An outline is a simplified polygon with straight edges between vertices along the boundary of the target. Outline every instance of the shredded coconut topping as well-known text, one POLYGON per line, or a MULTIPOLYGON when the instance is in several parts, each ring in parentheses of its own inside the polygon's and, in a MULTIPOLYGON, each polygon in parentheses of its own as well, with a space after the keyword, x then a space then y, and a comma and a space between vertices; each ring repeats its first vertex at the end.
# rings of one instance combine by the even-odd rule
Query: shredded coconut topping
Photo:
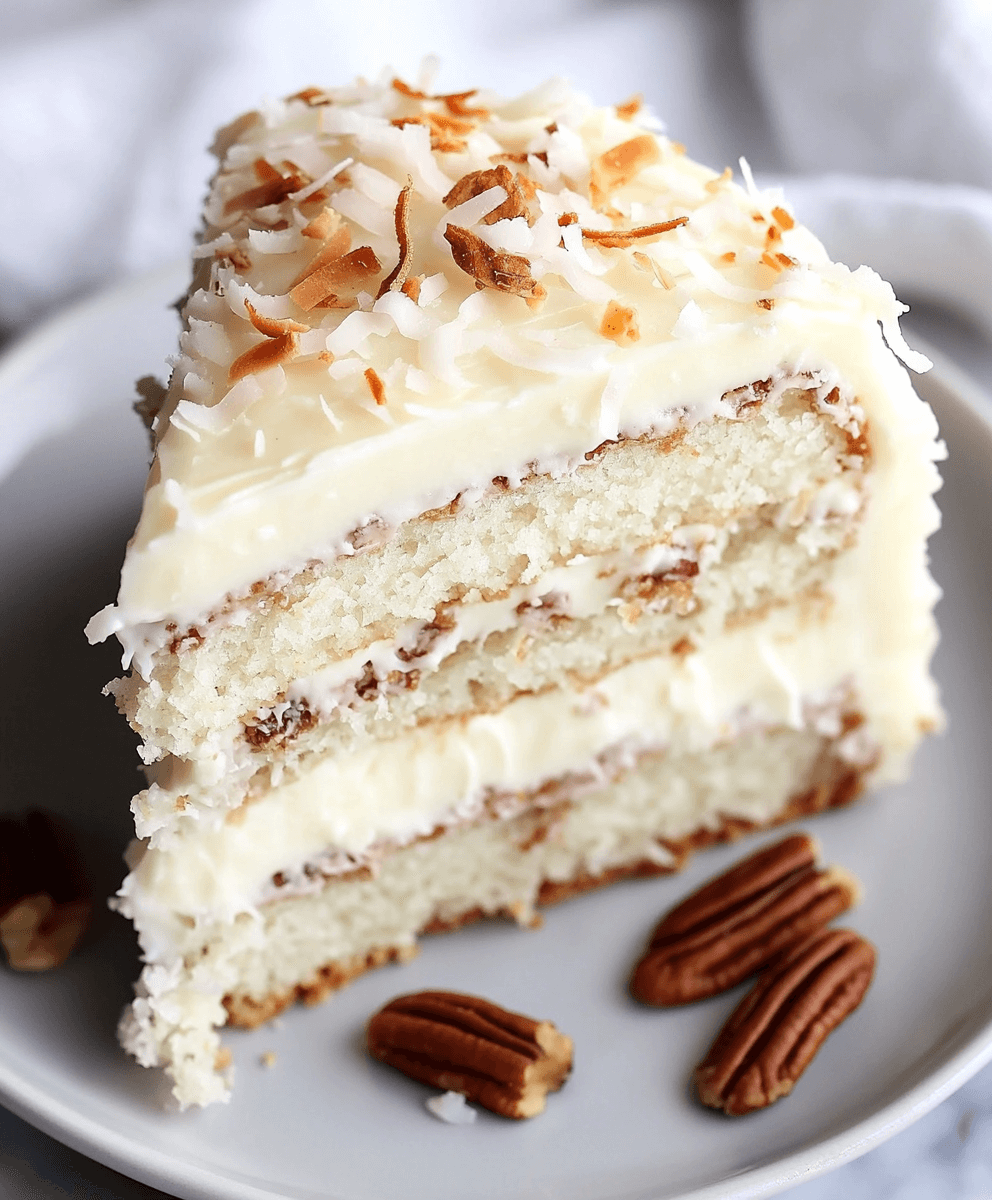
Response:
MULTIPOLYGON (((268 489, 300 488, 326 469, 342 507, 352 502, 335 461, 373 460, 384 437, 406 447, 402 478, 421 471, 409 449, 426 437, 434 441, 481 405, 499 416, 565 375, 589 394, 565 406, 540 436, 583 441, 589 423, 632 435, 655 424, 647 388, 641 380, 688 340, 760 338, 768 347, 800 306, 862 310, 910 366, 924 365, 901 341, 896 298, 877 279, 830 264, 820 244, 797 224, 777 191, 761 192, 742 163, 746 187, 689 160, 637 101, 602 109, 557 80, 513 100, 474 89, 442 94, 394 79, 330 89, 308 88, 232 123, 216 142, 220 165, 212 184, 171 381, 154 419, 160 483, 150 486, 131 561, 159 559, 173 536, 250 508, 251 544, 230 551, 248 577, 228 583, 235 590, 311 555, 346 553, 347 532, 388 501, 374 469, 362 511, 320 520, 336 527, 305 552, 273 518, 268 489), (601 395, 602 413, 589 416, 601 395)), ((203 609, 184 610, 178 596, 217 597, 205 567, 175 567, 147 593, 176 595, 169 612, 181 625, 203 609)), ((128 583, 120 595, 129 629, 160 621, 157 604, 127 599, 128 583)), ((459 490, 480 485, 474 476, 442 487, 444 505, 459 490)), ((99 629, 122 628, 114 614, 99 629)), ((517 468, 508 461, 486 477, 517 468)))
POLYGON ((397 78, 335 89, 305 88, 265 112, 236 121, 221 140, 222 162, 208 201, 197 284, 186 306, 189 352, 178 362, 164 411, 188 431, 197 425, 178 416, 180 401, 217 407, 231 385, 279 367, 286 390, 317 370, 330 374, 323 402, 347 429, 349 404, 365 408, 352 380, 370 367, 384 380, 395 362, 398 379, 426 379, 442 391, 464 387, 462 360, 487 351, 522 370, 541 369, 533 352, 507 354, 506 311, 462 312, 473 289, 522 298, 515 321, 540 320, 583 303, 593 307, 592 329, 600 329, 604 304, 622 304, 615 274, 648 276, 644 286, 681 294, 664 321, 671 339, 683 336, 678 314, 694 299, 705 322, 711 307, 697 292, 750 304, 775 298, 776 280, 808 260, 809 246, 795 248, 795 221, 780 202, 762 202, 748 174, 750 199, 730 181, 686 160, 635 96, 612 110, 598 109, 557 81, 513 101, 475 89, 435 94, 397 78), (447 291, 442 320, 414 321, 402 307, 379 307, 387 294, 397 293, 425 312, 447 291), (350 367, 344 356, 355 353, 366 361, 350 367))

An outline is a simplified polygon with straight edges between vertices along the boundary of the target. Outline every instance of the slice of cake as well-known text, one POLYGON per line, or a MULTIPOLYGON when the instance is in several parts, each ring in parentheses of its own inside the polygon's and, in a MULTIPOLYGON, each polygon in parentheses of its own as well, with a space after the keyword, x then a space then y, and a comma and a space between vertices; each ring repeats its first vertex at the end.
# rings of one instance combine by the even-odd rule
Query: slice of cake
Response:
POLYGON ((91 621, 91 639, 118 635, 131 673, 109 687, 141 739, 149 785, 133 801, 137 833, 118 907, 136 922, 147 963, 121 1035, 141 1063, 165 1065, 183 1105, 227 1098, 217 1027, 260 1023, 297 998, 313 1001, 371 967, 413 954, 417 935, 497 913, 529 924, 537 906, 625 876, 677 870, 692 847, 850 800, 863 787, 902 777, 918 737, 941 719, 927 664, 936 639, 924 540, 937 524, 937 426, 892 351, 918 370, 927 364, 903 345, 893 291, 869 270, 836 266, 779 199, 693 163, 631 104, 604 110, 557 81, 513 101, 477 92, 435 96, 390 80, 327 91, 311 89, 240 119, 223 132, 168 393, 144 392, 156 448, 139 525, 127 552, 118 601, 91 621))

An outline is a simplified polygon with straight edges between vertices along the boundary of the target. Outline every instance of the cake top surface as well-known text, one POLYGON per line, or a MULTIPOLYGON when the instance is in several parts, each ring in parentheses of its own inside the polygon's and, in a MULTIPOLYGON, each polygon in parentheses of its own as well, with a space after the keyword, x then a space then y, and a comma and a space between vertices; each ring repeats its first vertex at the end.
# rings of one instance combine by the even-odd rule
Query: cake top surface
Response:
POLYGON ((139 526, 129 548, 119 601, 94 619, 88 632, 95 639, 144 627, 142 639, 163 642, 165 627, 188 626, 273 573, 354 550, 356 529, 390 525, 503 477, 512 483, 532 471, 563 469, 603 442, 717 415, 724 391, 785 364, 801 370, 812 313, 826 327, 882 321, 889 343, 908 356, 895 325, 900 308, 888 286, 865 268, 853 273, 833 263, 775 193, 758 193, 742 160, 746 185, 691 161, 637 102, 603 109, 557 79, 513 100, 478 90, 439 95, 388 76, 328 91, 311 88, 238 119, 217 137, 219 169, 211 185, 170 386, 154 418, 156 453, 139 526))

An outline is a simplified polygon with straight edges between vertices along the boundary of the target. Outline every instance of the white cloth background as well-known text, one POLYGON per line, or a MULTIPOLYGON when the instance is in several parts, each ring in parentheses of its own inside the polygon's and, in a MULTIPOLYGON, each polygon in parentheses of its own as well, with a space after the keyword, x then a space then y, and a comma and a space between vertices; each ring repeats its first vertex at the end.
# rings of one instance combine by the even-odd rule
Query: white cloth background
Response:
POLYGON ((745 153, 759 173, 786 183, 788 195, 835 256, 855 266, 868 261, 905 295, 947 303, 992 331, 992 4, 987 0, 539 0, 500 0, 499 4, 403 0, 50 0, 0 0, 0 328, 16 331, 72 297, 186 253, 211 163, 205 149, 214 127, 267 94, 276 96, 315 82, 333 83, 389 65, 412 78, 424 53, 442 57, 441 85, 453 89, 485 83, 513 93, 551 74, 567 74, 606 104, 640 91, 694 156, 719 168, 745 153))

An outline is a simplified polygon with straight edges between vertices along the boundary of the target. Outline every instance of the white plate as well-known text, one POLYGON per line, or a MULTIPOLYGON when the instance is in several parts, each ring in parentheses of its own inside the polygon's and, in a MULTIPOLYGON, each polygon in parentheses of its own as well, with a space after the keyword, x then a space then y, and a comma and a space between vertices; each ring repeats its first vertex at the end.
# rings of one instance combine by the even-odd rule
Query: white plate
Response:
MULTIPOLYGON (((878 977, 864 1005, 825 1046, 792 1097, 762 1114, 732 1121, 699 1108, 690 1098, 686 1076, 737 999, 736 993, 672 1014, 641 1009, 625 996, 626 975, 658 913, 741 852, 727 847, 700 856, 681 877, 624 884, 551 910, 538 933, 495 922, 426 942, 417 962, 362 978, 321 1008, 289 1012, 278 1027, 228 1036, 238 1069, 232 1105, 181 1114, 163 1111, 164 1081, 126 1060, 114 1041, 114 1023, 136 972, 134 942, 124 922, 107 914, 66 968, 40 977, 0 971, 0 1100, 27 1120, 109 1166, 184 1197, 370 1200, 636 1200, 767 1195, 860 1154, 925 1113, 992 1058, 992 765, 988 750, 992 689, 992 563, 992 431, 980 413, 985 402, 946 364, 919 383, 937 409, 951 453, 941 500, 946 526, 933 542, 936 574, 947 592, 939 612, 944 634, 936 665, 952 724, 921 750, 911 784, 811 823, 830 858, 858 872, 868 896, 849 922, 877 942, 878 977), (429 986, 469 990, 556 1022, 576 1039, 575 1075, 538 1120, 517 1125, 483 1113, 473 1127, 446 1127, 424 1111, 426 1090, 367 1060, 360 1042, 366 1016, 394 993, 429 986), (267 1049, 278 1055, 271 1069, 258 1061, 267 1049)), ((98 688, 116 669, 112 648, 87 648, 80 631, 87 616, 112 597, 123 542, 132 525, 146 461, 143 433, 127 408, 135 376, 158 367, 174 343, 174 315, 165 307, 183 288, 186 269, 177 267, 108 294, 61 319, 11 353, 0 371, 0 410, 9 474, 0 486, 0 547, 5 687, 5 805, 47 804, 74 816, 107 891, 119 877, 118 854, 128 830, 127 800, 136 779, 129 734, 98 688)))

